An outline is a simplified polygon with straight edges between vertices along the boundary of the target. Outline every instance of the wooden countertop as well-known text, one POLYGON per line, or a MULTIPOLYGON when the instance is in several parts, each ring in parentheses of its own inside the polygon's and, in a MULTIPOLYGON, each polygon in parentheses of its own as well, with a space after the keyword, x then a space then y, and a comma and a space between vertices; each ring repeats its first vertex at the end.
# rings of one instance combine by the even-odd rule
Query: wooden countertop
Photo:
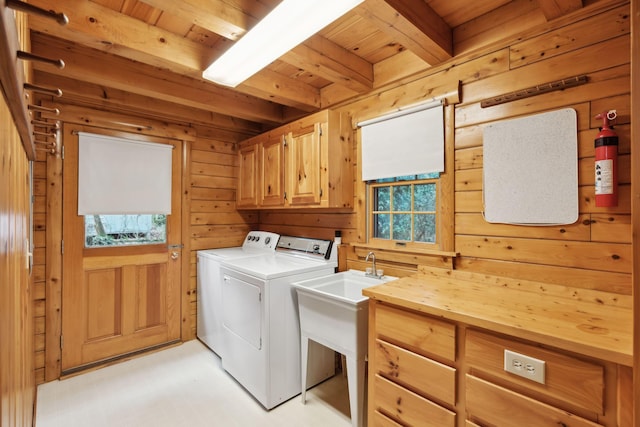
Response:
POLYGON ((388 303, 474 326, 628 366, 632 366, 633 360, 632 350, 633 330, 631 298, 627 296, 496 276, 453 270, 438 271, 434 269, 363 290, 363 294, 374 300, 388 303))

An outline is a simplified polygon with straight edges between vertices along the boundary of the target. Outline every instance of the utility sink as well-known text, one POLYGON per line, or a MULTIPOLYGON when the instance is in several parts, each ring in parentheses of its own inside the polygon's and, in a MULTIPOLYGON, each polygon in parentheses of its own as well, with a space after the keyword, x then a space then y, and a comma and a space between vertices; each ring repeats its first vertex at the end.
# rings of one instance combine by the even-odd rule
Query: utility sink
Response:
POLYGON ((386 276, 379 278, 365 275, 365 272, 356 270, 350 270, 293 284, 298 289, 302 289, 302 292, 315 295, 330 300, 356 306, 367 303, 368 297, 362 295, 362 289, 384 283, 388 281, 397 279, 396 277, 386 276))
POLYGON ((367 353, 368 297, 362 295, 362 289, 398 279, 390 276, 376 277, 366 276, 365 272, 352 270, 299 282, 292 283, 297 292, 301 335, 302 400, 305 401, 308 344, 309 338, 346 356, 352 424, 356 427, 363 426, 364 404, 364 384, 365 360, 367 353))

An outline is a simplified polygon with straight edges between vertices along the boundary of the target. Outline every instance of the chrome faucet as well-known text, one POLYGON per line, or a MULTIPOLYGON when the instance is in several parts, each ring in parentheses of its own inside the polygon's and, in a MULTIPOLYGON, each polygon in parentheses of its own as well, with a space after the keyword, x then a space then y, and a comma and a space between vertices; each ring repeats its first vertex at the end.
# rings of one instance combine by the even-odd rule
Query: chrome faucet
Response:
POLYGON ((372 265, 372 271, 367 273, 366 272, 366 276, 375 277, 382 277, 377 275, 376 261, 376 257, 373 251, 370 251, 367 255, 364 262, 368 262, 371 257, 372 265))

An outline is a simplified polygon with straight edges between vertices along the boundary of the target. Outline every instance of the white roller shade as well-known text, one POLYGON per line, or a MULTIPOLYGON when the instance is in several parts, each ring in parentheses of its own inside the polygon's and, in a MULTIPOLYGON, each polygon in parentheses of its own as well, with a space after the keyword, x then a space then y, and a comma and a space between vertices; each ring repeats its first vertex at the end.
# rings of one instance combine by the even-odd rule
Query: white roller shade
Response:
POLYGON ((173 146, 165 144, 143 142, 108 136, 79 132, 78 198, 78 215, 107 214, 171 214, 171 184, 172 152, 173 146))
POLYGON ((444 123, 442 102, 438 101, 393 113, 370 120, 358 123, 361 128, 362 154, 362 181, 444 171, 444 123))

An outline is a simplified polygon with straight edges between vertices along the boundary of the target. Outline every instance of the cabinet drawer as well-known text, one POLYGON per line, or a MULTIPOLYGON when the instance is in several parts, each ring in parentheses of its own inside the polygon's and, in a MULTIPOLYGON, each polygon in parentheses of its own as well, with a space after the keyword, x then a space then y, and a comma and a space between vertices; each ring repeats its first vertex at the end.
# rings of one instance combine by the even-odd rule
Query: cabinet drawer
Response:
POLYGON ((496 425, 503 427, 556 427, 560 426, 571 427, 596 427, 600 425, 519 394, 470 375, 466 375, 466 407, 468 418, 480 424, 496 425))
POLYGON ((455 326, 447 322, 413 312, 398 309, 378 303, 375 314, 375 328, 377 335, 387 341, 401 346, 417 353, 450 361, 454 361, 456 352, 455 339, 455 326))
POLYGON ((378 411, 375 411, 373 415, 373 419, 367 423, 372 427, 402 427, 402 425, 397 423, 378 411))
POLYGON ((456 414, 400 386, 377 375, 374 380, 375 394, 375 408, 395 419, 404 425, 427 427, 455 427, 456 418, 456 414))
POLYGON ((509 384, 517 385, 521 391, 526 388, 535 392, 586 410, 594 414, 604 414, 604 370, 602 366, 549 350, 510 340, 473 330, 468 330, 466 337, 466 360, 471 373, 480 372, 487 373, 509 384), (546 361, 544 385, 504 371, 504 353, 505 349, 546 361))
POLYGON ((455 407, 456 369, 455 369, 381 340, 376 340, 374 360, 374 371, 393 381, 419 392, 435 400, 455 407))

